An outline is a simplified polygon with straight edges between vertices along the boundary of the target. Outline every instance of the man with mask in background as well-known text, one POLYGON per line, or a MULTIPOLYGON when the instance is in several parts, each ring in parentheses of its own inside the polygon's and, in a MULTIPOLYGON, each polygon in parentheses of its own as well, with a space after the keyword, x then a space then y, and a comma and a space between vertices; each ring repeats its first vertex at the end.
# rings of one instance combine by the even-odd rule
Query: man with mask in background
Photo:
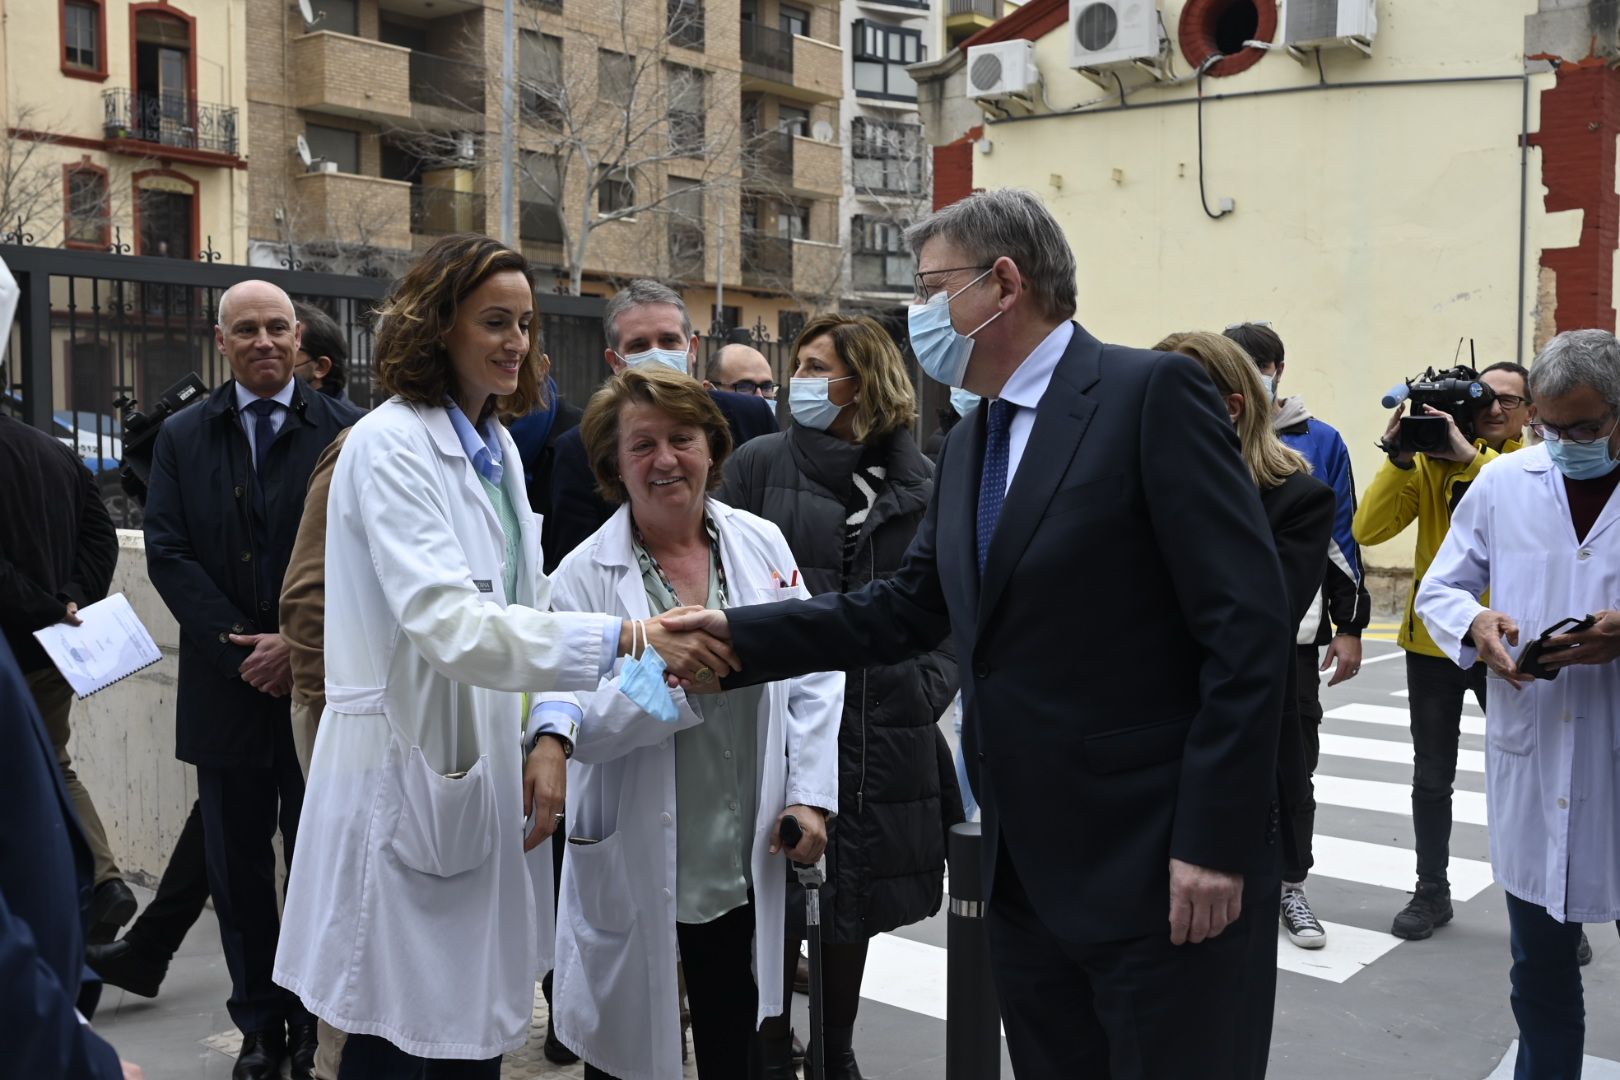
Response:
POLYGON ((1512 957, 1511 1002, 1520 1033, 1516 1078, 1574 1077, 1581 1075, 1585 1024, 1577 945, 1583 923, 1613 923, 1620 918, 1620 862, 1615 825, 1620 819, 1620 710, 1620 499, 1620 342, 1604 329, 1560 333, 1535 361, 1528 383, 1537 408, 1532 428, 1543 442, 1499 459, 1480 472, 1418 590, 1416 606, 1442 656, 1465 671, 1481 660, 1495 676, 1485 750, 1491 866, 1506 895, 1512 957), (1478 599, 1490 587, 1489 606, 1478 599))
MULTIPOLYGON (((685 303, 677 292, 655 281, 640 279, 630 282, 609 301, 604 312, 605 360, 611 371, 658 362, 689 375, 693 372, 698 343, 685 303)), ((545 530, 550 538, 544 550, 545 570, 549 573, 570 551, 607 521, 614 511, 599 495, 578 428, 557 439, 554 463, 551 513, 556 522, 545 530)), ((726 419, 737 447, 752 438, 779 430, 771 404, 764 397, 712 389, 708 391, 726 419)))

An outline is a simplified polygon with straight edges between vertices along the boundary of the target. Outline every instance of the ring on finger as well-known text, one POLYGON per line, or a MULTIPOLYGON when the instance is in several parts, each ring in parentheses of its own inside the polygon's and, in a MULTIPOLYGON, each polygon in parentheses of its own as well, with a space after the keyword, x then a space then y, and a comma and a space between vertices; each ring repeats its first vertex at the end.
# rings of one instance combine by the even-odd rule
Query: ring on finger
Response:
POLYGON ((715 674, 712 668, 705 665, 697 669, 694 673, 693 677, 695 682, 700 685, 705 685, 713 681, 715 674))

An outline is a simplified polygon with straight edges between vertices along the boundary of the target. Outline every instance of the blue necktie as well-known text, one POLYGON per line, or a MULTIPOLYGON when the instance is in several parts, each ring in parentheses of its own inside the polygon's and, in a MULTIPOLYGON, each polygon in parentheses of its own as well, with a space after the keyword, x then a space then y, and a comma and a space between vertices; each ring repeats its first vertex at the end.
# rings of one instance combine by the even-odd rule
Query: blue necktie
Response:
POLYGON ((1004 502, 1009 470, 1010 423, 1017 405, 999 399, 990 401, 987 419, 987 435, 984 453, 976 528, 977 538, 978 566, 982 576, 987 561, 988 551, 1004 502))
POLYGON ((262 477, 271 444, 274 440, 275 432, 271 419, 276 409, 281 407, 279 402, 272 399, 261 399, 248 404, 248 409, 255 414, 254 427, 254 454, 256 474, 262 477))

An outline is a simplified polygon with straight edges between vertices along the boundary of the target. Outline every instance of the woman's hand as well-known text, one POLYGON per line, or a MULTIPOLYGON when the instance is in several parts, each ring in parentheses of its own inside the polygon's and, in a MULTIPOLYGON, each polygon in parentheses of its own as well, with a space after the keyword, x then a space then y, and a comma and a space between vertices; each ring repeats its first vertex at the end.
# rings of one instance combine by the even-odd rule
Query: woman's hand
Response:
POLYGON ((816 862, 825 851, 827 843, 826 814, 822 809, 799 804, 785 807, 773 829, 769 850, 772 855, 782 848, 781 829, 781 819, 792 816, 798 820, 802 835, 798 845, 786 851, 787 857, 795 862, 807 864, 816 862))
POLYGON ((524 840, 524 852, 531 850, 550 837, 557 827, 566 807, 566 759, 563 747, 558 739, 542 736, 525 763, 523 782, 525 817, 533 816, 534 826, 524 840))
POLYGON ((668 627, 666 621, 682 615, 705 610, 698 606, 677 607, 644 623, 648 641, 660 654, 671 674, 690 684, 699 691, 718 690, 720 680, 742 668, 731 645, 702 630, 677 631, 668 627))

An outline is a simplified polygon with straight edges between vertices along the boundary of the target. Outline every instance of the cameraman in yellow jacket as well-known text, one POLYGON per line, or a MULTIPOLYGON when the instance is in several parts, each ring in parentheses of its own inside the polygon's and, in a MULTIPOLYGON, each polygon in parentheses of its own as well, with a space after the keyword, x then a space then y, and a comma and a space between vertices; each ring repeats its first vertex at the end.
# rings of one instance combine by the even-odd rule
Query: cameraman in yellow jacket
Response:
POLYGON ((1452 815, 1452 789, 1455 778, 1463 696, 1470 689, 1483 710, 1486 697, 1484 664, 1462 671, 1434 642, 1412 607, 1416 589, 1447 533, 1456 506, 1488 460, 1521 448, 1523 429, 1532 412, 1524 366, 1505 361, 1486 368, 1479 377, 1494 393, 1494 399, 1473 415, 1474 440, 1465 437, 1452 418, 1430 407, 1426 415, 1446 417, 1451 439, 1443 453, 1398 451, 1398 434, 1404 406, 1398 407, 1380 444, 1390 456, 1362 496, 1351 531, 1363 548, 1395 538, 1415 519, 1418 523, 1412 584, 1397 640, 1404 650, 1414 757, 1412 803, 1417 862, 1417 885, 1411 900, 1394 919, 1391 933, 1410 940, 1425 939, 1453 918, 1447 873, 1452 815))

